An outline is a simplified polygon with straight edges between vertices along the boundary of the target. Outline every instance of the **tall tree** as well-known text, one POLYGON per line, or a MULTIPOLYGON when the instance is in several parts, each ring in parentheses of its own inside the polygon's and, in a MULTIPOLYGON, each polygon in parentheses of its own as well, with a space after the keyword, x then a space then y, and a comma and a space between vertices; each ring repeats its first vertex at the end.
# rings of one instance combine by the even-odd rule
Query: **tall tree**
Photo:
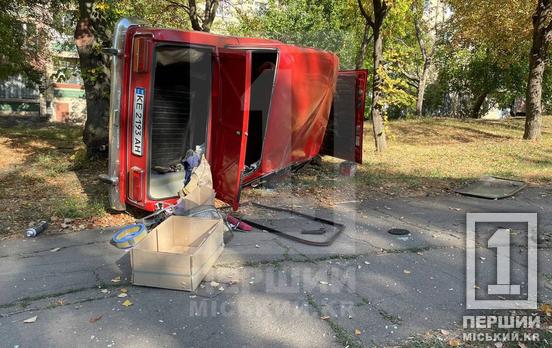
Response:
POLYGON ((87 149, 87 155, 91 157, 99 155, 101 151, 108 143, 109 100, 110 88, 109 70, 107 58, 102 52, 102 47, 109 47, 111 31, 114 21, 111 17, 109 5, 93 0, 79 0, 79 8, 76 28, 74 34, 80 65, 81 75, 83 79, 86 98, 86 106, 87 116, 83 133, 83 140, 87 149))
POLYGON ((526 102, 526 119, 524 139, 538 139, 541 134, 543 103, 542 97, 544 72, 547 65, 549 44, 552 39, 552 0, 512 0, 508 1, 496 0, 448 0, 452 7, 454 20, 458 31, 455 36, 461 40, 476 46, 482 45, 493 50, 498 64, 507 61, 514 62, 519 59, 518 51, 525 51, 524 55, 529 58, 529 71, 527 79, 526 102))
POLYGON ((371 111, 371 115, 373 126, 373 133, 377 152, 383 152, 387 146, 387 141, 385 133, 385 119, 382 100, 383 95, 382 88, 382 77, 380 71, 381 62, 383 57, 383 41, 382 28, 386 17, 389 11, 389 7, 386 0, 371 0, 371 12, 364 7, 363 0, 358 0, 358 5, 361 13, 365 20, 367 25, 371 27, 373 35, 373 50, 372 54, 373 62, 373 87, 371 111))
POLYGON ((416 115, 420 117, 423 113, 423 108, 425 93, 429 78, 437 46, 439 26, 443 24, 444 6, 440 0, 432 2, 428 2, 420 0, 413 0, 411 7, 416 39, 419 47, 422 58, 421 63, 421 67, 418 71, 416 105, 416 115))
POLYGON ((204 6, 202 11, 198 9, 198 5, 196 0, 165 0, 168 4, 167 9, 173 8, 182 9, 188 14, 191 24, 193 30, 197 31, 210 32, 215 19, 220 0, 204 0, 204 6))
POLYGON ((552 38, 552 0, 538 0, 537 6, 532 18, 533 31, 532 36, 532 45, 529 58, 529 76, 527 88, 526 105, 526 122, 525 126, 524 139, 533 140, 539 139, 541 135, 542 121, 542 107, 543 79, 544 73, 549 57, 549 45, 552 38))

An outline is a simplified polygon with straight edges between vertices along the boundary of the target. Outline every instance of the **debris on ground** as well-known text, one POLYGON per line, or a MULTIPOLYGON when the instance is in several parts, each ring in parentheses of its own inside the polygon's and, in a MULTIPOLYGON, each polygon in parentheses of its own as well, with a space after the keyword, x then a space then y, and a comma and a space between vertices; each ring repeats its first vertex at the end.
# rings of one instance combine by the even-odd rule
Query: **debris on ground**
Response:
POLYGON ((122 306, 128 307, 133 305, 133 303, 129 300, 128 299, 126 300, 122 303, 122 306))
POLYGON ((32 323, 36 322, 37 318, 37 316, 32 316, 34 317, 31 317, 27 319, 26 319, 22 322, 27 323, 32 323))
POLYGON ((26 237, 30 238, 35 237, 46 230, 47 229, 49 224, 46 220, 43 220, 39 222, 33 227, 29 227, 25 232, 26 237))
POLYGON ((103 315, 98 315, 100 316, 91 317, 89 320, 90 323, 94 323, 102 319, 103 315))
POLYGON ((521 181, 489 176, 488 177, 484 177, 477 181, 455 191, 455 192, 463 195, 481 198, 492 199, 496 200, 511 197, 523 189, 528 185, 522 181, 521 181))

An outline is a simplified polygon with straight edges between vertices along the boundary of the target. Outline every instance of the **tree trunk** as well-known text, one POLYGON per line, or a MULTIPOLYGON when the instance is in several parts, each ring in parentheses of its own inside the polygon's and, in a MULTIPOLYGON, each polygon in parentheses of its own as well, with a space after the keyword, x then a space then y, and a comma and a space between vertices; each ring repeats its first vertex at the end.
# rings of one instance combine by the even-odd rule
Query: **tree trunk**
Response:
POLYGON ((105 153, 105 149, 108 143, 109 101, 110 88, 109 71, 106 58, 97 47, 102 47, 102 42, 98 37, 97 33, 102 30, 100 21, 96 13, 92 11, 94 0, 79 0, 79 18, 74 35, 78 53, 82 77, 84 81, 84 85, 86 98, 86 107, 87 115, 83 133, 83 140, 87 149, 87 155, 90 157, 98 156, 101 152, 105 153))
POLYGON ((474 103, 471 111, 470 116, 473 118, 479 118, 482 106, 486 99, 488 94, 488 92, 482 92, 477 98, 474 103))
POLYGON ((365 23, 363 38, 358 53, 355 65, 355 69, 361 69, 363 65, 366 58, 367 48, 368 48, 368 44, 371 38, 370 33, 370 25, 367 23, 365 23))
POLYGON ((523 138, 529 140, 535 140, 539 139, 541 135, 542 119, 542 87, 544 71, 548 57, 548 53, 550 29, 551 24, 548 18, 552 10, 552 0, 539 0, 536 11, 533 16, 533 29, 532 46, 530 54, 530 59, 529 74, 526 98, 526 116, 525 129, 523 138))
POLYGON ((421 75, 418 82, 417 92, 416 107, 416 114, 419 118, 423 116, 423 107, 425 94, 431 61, 430 59, 426 59, 423 67, 421 75))
POLYGON ((383 39, 379 28, 374 28, 373 35, 374 39, 373 54, 373 93, 372 98, 371 113, 375 143, 377 152, 383 152, 387 146, 385 131, 385 125, 383 105, 380 103, 383 96, 382 87, 381 89, 382 81, 379 73, 379 69, 383 55, 383 39))

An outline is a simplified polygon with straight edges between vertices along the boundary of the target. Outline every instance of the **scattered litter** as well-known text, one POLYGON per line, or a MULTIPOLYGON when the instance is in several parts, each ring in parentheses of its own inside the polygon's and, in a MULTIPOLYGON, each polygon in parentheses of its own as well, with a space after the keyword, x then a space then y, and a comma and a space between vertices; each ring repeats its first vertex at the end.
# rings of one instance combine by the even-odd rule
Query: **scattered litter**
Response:
POLYGON ((215 281, 211 281, 210 283, 211 287, 219 287, 220 283, 219 283, 215 281))
POLYGON ((100 292, 105 294, 109 293, 109 290, 107 289, 101 289, 100 292))
POLYGON ((329 285, 329 282, 323 281, 319 281, 320 284, 325 285, 329 285))
POLYGON ((366 261, 363 262, 365 263, 363 264, 370 265, 370 262, 366 261))
POLYGON ((189 298, 193 298, 191 299, 198 297, 195 295, 190 295, 189 298))
POLYGON ((123 306, 128 307, 134 304, 128 299, 126 300, 122 303, 123 306))
POLYGON ((136 245, 149 234, 148 233, 146 226, 140 223, 138 224, 131 224, 124 227, 116 232, 113 236, 111 241, 114 246, 120 249, 128 249, 136 245))
POLYGON ((411 274, 411 271, 406 269, 402 271, 404 272, 403 273, 407 274, 411 274))
POLYGON ((89 320, 90 323, 94 323, 100 320, 101 318, 102 320, 103 315, 102 315, 95 317, 91 317, 89 320))
POLYGON ((252 231, 252 227, 246 223, 240 220, 229 214, 228 214, 226 218, 227 221, 233 229, 236 229, 247 232, 252 231))
POLYGON ((160 319, 159 320, 158 319, 159 323, 164 323, 164 321, 160 319))
POLYGON ((480 260, 484 261, 487 259, 484 257, 480 257, 480 260))
POLYGON ((116 277, 112 279, 111 280, 112 283, 119 283, 121 281, 121 277, 119 276, 116 277))
POLYGON ((56 248, 54 248, 49 251, 52 252, 56 252, 62 249, 59 247, 56 248))
POLYGON ((225 290, 224 287, 222 287, 222 286, 217 289, 220 291, 224 291, 225 290))
POLYGON ((36 322, 37 318, 37 316, 32 316, 34 317, 31 317, 27 319, 26 319, 22 322, 27 323, 32 323, 36 322))
POLYGON ((356 172, 357 167, 356 163, 350 161, 347 161, 340 163, 339 170, 340 175, 346 177, 354 177, 356 172))
POLYGON ((255 246, 256 248, 260 248, 260 247, 257 243, 255 246))
POLYGON ((123 293, 127 293, 129 291, 125 288, 121 288, 119 291, 123 293))
POLYGON ((35 237, 46 230, 48 226, 48 222, 44 220, 43 220, 33 227, 29 227, 25 232, 26 237, 32 238, 30 237, 35 237))
POLYGON ((124 298, 128 296, 128 294, 126 293, 120 293, 116 296, 119 298, 124 298))
POLYGON ((442 329, 440 330, 441 334, 442 334, 446 336, 447 336, 451 333, 447 330, 442 329))
POLYGON ((322 316, 319 318, 322 320, 326 320, 330 319, 330 316, 326 315, 322 316))
POLYGON ((249 284, 254 284, 255 282, 254 281, 250 281, 249 284))
POLYGON ((362 332, 361 331, 360 329, 356 328, 354 329, 354 333, 356 336, 360 336, 362 332))

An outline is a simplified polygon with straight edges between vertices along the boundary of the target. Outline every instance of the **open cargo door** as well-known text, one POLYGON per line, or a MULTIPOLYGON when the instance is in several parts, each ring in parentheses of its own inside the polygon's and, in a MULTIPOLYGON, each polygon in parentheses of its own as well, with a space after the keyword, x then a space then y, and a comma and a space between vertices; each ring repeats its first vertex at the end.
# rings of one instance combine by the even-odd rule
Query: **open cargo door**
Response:
POLYGON ((366 87, 368 70, 355 70, 353 71, 340 71, 338 77, 331 111, 323 143, 320 154, 327 155, 346 160, 362 163, 363 129, 366 87))
POLYGON ((232 206, 234 210, 238 209, 241 184, 241 179, 245 160, 249 114, 250 96, 249 90, 251 81, 251 52, 232 49, 219 49, 218 54, 218 67, 220 103, 218 107, 218 121, 213 124, 214 131, 212 165, 213 184, 218 198, 232 206))

